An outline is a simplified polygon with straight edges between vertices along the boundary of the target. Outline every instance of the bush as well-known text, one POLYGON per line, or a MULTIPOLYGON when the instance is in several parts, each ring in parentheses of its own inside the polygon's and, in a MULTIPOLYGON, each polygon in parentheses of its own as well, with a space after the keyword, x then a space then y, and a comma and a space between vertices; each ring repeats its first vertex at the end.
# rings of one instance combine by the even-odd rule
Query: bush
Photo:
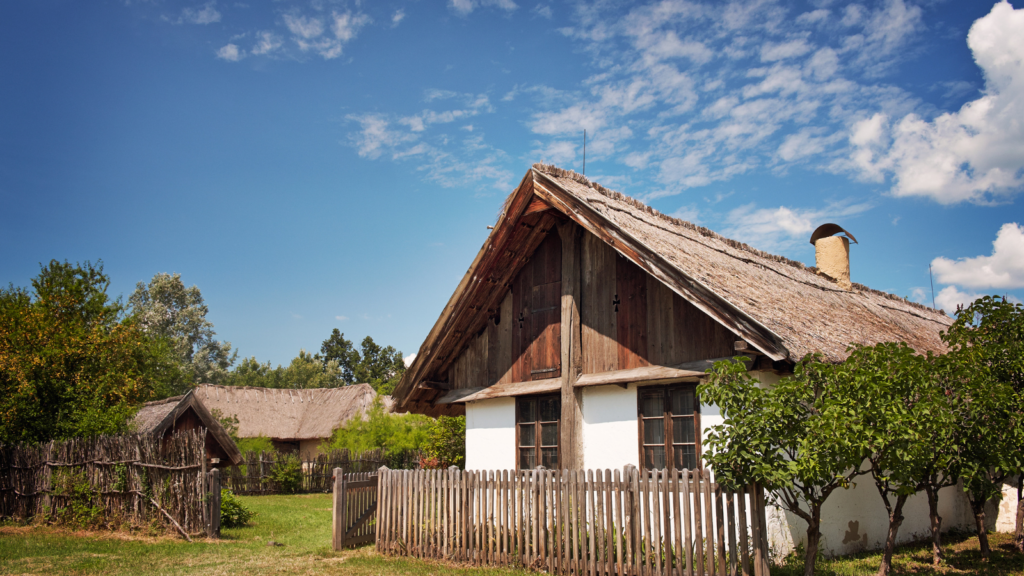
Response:
POLYGON ((269 476, 269 480, 277 484, 281 492, 291 493, 295 493, 301 488, 302 478, 302 465, 300 459, 295 454, 281 454, 269 476))
POLYGON ((59 471, 54 475, 55 485, 54 494, 66 497, 67 501, 66 507, 54 509, 54 516, 57 520, 74 526, 85 527, 92 527, 97 525, 102 521, 104 514, 104 509, 99 503, 99 493, 90 483, 84 470, 74 471, 59 471))
POLYGON ((271 440, 265 436, 260 436, 253 438, 243 438, 236 441, 236 445, 242 453, 255 452, 274 452, 275 449, 271 440))
POLYGON ((244 506, 235 496, 230 490, 221 488, 221 523, 222 527, 233 528, 245 526, 257 514, 244 506))
POLYGON ((419 450, 427 440, 428 432, 434 421, 430 417, 414 414, 394 414, 385 411, 379 396, 363 418, 352 418, 341 427, 335 430, 329 444, 329 450, 347 449, 351 452, 362 452, 375 449, 385 450, 390 461, 409 451, 419 450))
POLYGON ((466 428, 465 417, 458 417, 440 416, 429 428, 426 442, 423 448, 424 455, 420 461, 421 468, 436 469, 443 469, 452 466, 464 468, 465 462, 465 434, 466 428))

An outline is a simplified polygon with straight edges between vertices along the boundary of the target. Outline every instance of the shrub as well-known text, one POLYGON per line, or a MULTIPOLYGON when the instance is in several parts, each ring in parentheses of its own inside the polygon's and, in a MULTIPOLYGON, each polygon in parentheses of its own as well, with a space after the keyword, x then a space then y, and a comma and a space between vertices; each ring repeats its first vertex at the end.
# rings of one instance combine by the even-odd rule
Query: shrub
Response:
POLYGON ((236 441, 236 445, 242 453, 255 452, 273 452, 275 449, 271 440, 265 436, 260 436, 252 438, 243 438, 236 441))
POLYGON ((302 477, 301 461, 295 454, 281 454, 269 476, 269 480, 277 484, 281 492, 294 493, 301 489, 302 477))
POLYGON ((245 526, 257 514, 244 506, 235 496, 230 490, 221 488, 221 523, 222 527, 233 528, 245 526))
POLYGON ((99 493, 90 483, 84 471, 74 471, 66 470, 60 471, 54 476, 54 494, 67 498, 66 507, 54 509, 54 517, 59 521, 76 526, 87 527, 98 525, 103 518, 103 507, 97 503, 99 499, 99 493))
POLYGON ((427 439, 423 448, 424 455, 420 462, 422 468, 444 469, 453 465, 463 469, 465 463, 465 432, 466 428, 465 417, 458 417, 440 416, 428 429, 427 439))

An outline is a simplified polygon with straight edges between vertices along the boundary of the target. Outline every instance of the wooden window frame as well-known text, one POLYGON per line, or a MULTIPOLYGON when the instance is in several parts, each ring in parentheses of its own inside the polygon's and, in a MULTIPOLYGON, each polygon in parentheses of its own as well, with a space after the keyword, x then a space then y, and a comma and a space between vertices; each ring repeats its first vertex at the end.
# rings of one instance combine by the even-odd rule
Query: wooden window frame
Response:
MULTIPOLYGON (((674 384, 637 387, 637 410, 639 463, 642 470, 648 469, 646 460, 644 420, 643 411, 643 395, 659 390, 664 396, 664 430, 666 461, 666 469, 676 469, 674 444, 673 423, 670 400, 668 392, 673 389, 691 389, 693 393, 694 405, 693 419, 695 456, 697 469, 701 467, 701 437, 700 402, 696 392, 697 383, 680 383, 674 384)), ((674 416, 687 416, 682 414, 674 416)))
POLYGON ((515 456, 516 470, 522 470, 520 451, 527 446, 521 446, 520 437, 520 429, 521 425, 520 416, 520 404, 525 401, 535 401, 539 403, 542 399, 553 398, 558 401, 557 417, 554 421, 541 420, 539 405, 537 409, 537 419, 532 423, 535 427, 535 441, 534 446, 537 465, 543 466, 543 453, 542 424, 549 424, 553 422, 556 424, 556 467, 551 469, 556 469, 562 462, 561 429, 561 396, 559 392, 552 394, 544 394, 520 396, 515 396, 515 456))

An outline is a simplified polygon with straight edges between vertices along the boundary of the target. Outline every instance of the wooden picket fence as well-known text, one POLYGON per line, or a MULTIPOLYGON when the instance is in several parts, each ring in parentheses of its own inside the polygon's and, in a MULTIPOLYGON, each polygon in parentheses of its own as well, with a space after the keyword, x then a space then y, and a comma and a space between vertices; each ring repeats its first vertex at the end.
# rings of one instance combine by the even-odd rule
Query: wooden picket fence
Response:
POLYGON ((376 531, 376 513, 378 502, 378 475, 374 473, 359 473, 345 474, 342 468, 336 468, 333 473, 334 482, 332 516, 332 545, 334 550, 341 550, 347 547, 353 547, 374 542, 376 531))
POLYGON ((631 466, 622 471, 571 471, 567 470, 493 471, 424 470, 408 471, 380 469, 376 548, 382 553, 463 561, 481 565, 520 565, 559 574, 769 576, 764 493, 756 484, 734 490, 716 484, 707 470, 639 470, 631 466))

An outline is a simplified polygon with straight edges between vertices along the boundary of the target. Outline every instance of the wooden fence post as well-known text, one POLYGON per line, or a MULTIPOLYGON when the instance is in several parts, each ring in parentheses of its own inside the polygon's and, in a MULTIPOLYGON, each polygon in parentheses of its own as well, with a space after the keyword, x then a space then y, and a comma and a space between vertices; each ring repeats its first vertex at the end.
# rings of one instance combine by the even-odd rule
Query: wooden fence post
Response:
POLYGON ((209 521, 207 525, 207 534, 209 538, 216 538, 220 536, 221 513, 221 482, 219 469, 213 469, 208 474, 208 515, 209 521))
POLYGON ((335 551, 340 551, 344 549, 344 544, 346 529, 345 523, 346 517, 346 507, 347 501, 345 476, 342 468, 334 468, 334 482, 332 516, 332 546, 335 551))

